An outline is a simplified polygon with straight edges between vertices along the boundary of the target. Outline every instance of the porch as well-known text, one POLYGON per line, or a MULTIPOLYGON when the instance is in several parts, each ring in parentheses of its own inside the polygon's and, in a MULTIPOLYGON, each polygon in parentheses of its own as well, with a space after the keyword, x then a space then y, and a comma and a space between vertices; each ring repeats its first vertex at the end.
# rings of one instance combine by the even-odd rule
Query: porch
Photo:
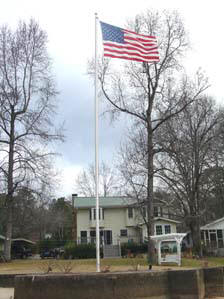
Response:
POLYGON ((224 252, 224 230, 220 229, 202 229, 201 232, 201 238, 202 244, 206 250, 206 251, 211 252, 215 252, 220 249, 223 249, 224 252))

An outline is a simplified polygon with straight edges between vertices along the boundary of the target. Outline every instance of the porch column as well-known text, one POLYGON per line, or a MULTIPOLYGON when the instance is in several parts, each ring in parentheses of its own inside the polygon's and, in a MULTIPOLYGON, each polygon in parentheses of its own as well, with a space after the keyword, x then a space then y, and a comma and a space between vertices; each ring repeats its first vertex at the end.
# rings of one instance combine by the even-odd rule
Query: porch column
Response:
POLYGON ((208 233, 209 245, 209 249, 211 249, 211 246, 210 233, 208 229, 208 233))
POLYGON ((204 245, 207 246, 206 233, 205 229, 203 232, 203 237, 204 245))
POLYGON ((219 248, 218 245, 218 239, 217 228, 216 231, 216 244, 217 250, 219 248))
POLYGON ((224 247, 224 230, 222 230, 222 243, 224 247))
POLYGON ((161 265, 161 241, 158 241, 157 243, 158 257, 158 264, 161 265))
POLYGON ((175 239, 177 246, 177 250, 178 264, 180 267, 181 263, 181 245, 180 247, 182 240, 183 239, 179 240, 181 239, 175 239))

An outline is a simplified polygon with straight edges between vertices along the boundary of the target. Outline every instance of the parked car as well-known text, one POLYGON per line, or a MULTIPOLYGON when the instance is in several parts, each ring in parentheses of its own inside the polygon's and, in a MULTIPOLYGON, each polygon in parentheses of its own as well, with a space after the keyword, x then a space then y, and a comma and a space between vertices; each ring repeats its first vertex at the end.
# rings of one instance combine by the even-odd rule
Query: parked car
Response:
POLYGON ((57 255, 57 257, 62 257, 65 251, 63 247, 59 247, 54 249, 57 255))
POLYGON ((56 258, 57 256, 57 254, 55 250, 53 249, 50 250, 48 249, 44 250, 43 250, 40 255, 40 256, 42 259, 47 258, 56 258))

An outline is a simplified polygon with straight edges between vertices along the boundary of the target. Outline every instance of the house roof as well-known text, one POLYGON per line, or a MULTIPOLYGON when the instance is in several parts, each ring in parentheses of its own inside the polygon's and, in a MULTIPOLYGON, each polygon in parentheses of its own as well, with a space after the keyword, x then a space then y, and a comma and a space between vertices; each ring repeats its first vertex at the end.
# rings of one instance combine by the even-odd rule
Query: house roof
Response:
POLYGON ((223 222, 223 228, 224 226, 224 217, 221 218, 216 220, 205 225, 200 228, 201 230, 206 229, 212 229, 214 226, 216 229, 216 226, 223 222))
MULTIPOLYGON (((136 200, 131 199, 126 197, 99 197, 99 206, 102 207, 125 207, 136 203, 136 200)), ((86 208, 95 207, 96 202, 94 197, 76 197, 75 200, 74 204, 76 208, 86 208)))
POLYGON ((12 242, 18 241, 32 244, 34 245, 36 243, 32 241, 27 239, 21 238, 15 238, 17 239, 12 239, 12 242))
POLYGON ((182 222, 178 221, 172 219, 161 217, 154 217, 154 220, 159 221, 160 220, 173 223, 178 224, 182 222))
MULTIPOLYGON (((162 221, 160 220, 167 222, 168 223, 172 223, 177 224, 181 223, 181 222, 173 220, 168 218, 158 217, 154 217, 154 221, 162 221)), ((144 225, 146 224, 143 222, 138 224, 141 225, 139 226, 144 225)))
MULTIPOLYGON (((35 242, 33 242, 30 240, 22 238, 14 238, 16 239, 11 239, 13 243, 15 241, 20 241, 32 244, 35 244, 35 242)), ((0 239, 3 240, 5 240, 5 237, 2 235, 0 235, 0 239)))

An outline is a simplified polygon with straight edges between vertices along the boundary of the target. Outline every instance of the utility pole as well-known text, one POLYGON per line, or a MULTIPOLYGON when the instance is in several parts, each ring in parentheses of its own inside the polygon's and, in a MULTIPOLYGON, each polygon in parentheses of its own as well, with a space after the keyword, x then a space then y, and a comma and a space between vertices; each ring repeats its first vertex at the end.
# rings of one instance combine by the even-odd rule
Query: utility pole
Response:
POLYGON ((77 208, 75 208, 75 197, 79 196, 77 195, 79 194, 72 194, 72 239, 75 243, 76 245, 77 243, 77 208))

